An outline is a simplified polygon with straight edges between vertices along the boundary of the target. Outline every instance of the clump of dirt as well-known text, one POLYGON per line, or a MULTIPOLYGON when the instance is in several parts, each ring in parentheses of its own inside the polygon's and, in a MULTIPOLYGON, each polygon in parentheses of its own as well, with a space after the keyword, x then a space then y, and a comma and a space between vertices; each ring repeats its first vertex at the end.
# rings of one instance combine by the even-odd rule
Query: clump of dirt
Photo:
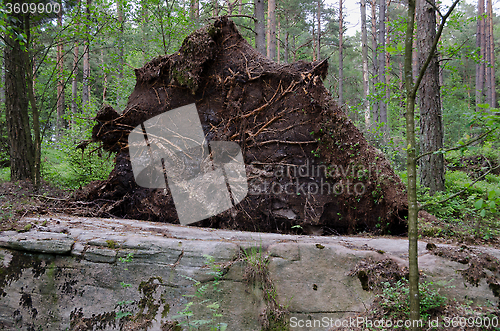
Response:
POLYGON ((292 226, 312 226, 329 229, 338 234, 366 232, 400 234, 406 233, 407 200, 404 186, 382 153, 368 144, 363 135, 334 102, 322 82, 328 70, 328 61, 310 63, 302 61, 290 64, 280 65, 261 55, 244 40, 231 20, 224 17, 186 37, 178 53, 156 58, 135 72, 137 83, 122 114, 107 105, 96 116, 97 125, 93 128, 93 140, 102 143, 104 150, 117 152, 115 167, 107 180, 92 183, 75 194, 75 200, 98 202, 101 213, 120 217, 174 223, 179 222, 170 190, 139 187, 134 180, 128 148, 128 133, 143 122, 172 109, 195 103, 207 141, 230 141, 238 143, 243 152, 249 188, 248 196, 237 206, 218 215, 194 224, 199 226, 268 232, 293 233, 292 226))
POLYGON ((370 291, 383 288, 383 283, 389 283, 393 284, 403 278, 408 278, 408 268, 406 267, 401 268, 394 260, 388 258, 381 260, 375 260, 371 257, 361 260, 348 275, 358 277, 361 283, 363 290, 370 291))
POLYGON ((482 279, 486 279, 486 281, 493 293, 495 297, 500 298, 500 261, 495 257, 462 244, 461 248, 447 247, 436 247, 427 245, 432 254, 449 259, 449 260, 465 264, 469 267, 460 271, 461 274, 467 282, 475 286, 477 286, 482 279), (490 273, 486 272, 487 269, 490 273))

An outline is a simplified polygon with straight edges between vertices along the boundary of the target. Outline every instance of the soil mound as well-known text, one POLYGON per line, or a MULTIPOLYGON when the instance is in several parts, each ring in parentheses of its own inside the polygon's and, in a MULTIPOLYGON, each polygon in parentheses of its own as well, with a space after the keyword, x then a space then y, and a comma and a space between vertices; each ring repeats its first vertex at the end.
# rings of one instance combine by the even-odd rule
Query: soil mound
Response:
POLYGON ((156 58, 136 71, 137 83, 125 109, 121 114, 106 105, 96 116, 97 125, 93 129, 93 140, 100 142, 105 150, 117 152, 116 165, 106 181, 92 183, 77 193, 77 198, 101 202, 101 212, 122 217, 173 223, 179 222, 170 190, 143 188, 136 184, 129 155, 128 134, 136 127, 145 121, 170 110, 195 103, 207 141, 235 141, 242 149, 248 183, 248 195, 240 204, 218 215, 196 223, 194 225, 266 232, 293 232, 310 228, 336 234, 354 233, 363 231, 398 234, 405 233, 407 209, 405 188, 381 152, 369 145, 363 135, 337 106, 322 83, 328 68, 327 60, 313 63, 302 62, 280 65, 266 58, 250 46, 239 33, 234 23, 225 17, 221 17, 212 24, 196 31, 185 39, 179 51, 171 55, 156 58))

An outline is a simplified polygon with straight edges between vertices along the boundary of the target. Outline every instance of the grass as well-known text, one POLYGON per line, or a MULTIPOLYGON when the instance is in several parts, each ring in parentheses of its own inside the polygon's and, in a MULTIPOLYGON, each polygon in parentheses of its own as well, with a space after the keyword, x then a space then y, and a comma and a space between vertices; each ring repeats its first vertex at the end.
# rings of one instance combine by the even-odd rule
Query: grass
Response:
POLYGON ((6 167, 4 168, 0 168, 0 183, 10 181, 10 167, 6 167))
POLYGON ((56 146, 46 146, 42 150, 42 177, 47 181, 56 186, 68 189, 74 189, 86 185, 92 181, 106 179, 114 166, 113 157, 101 156, 96 153, 90 153, 88 149, 84 152, 75 149, 74 146, 64 146, 60 149, 56 146))

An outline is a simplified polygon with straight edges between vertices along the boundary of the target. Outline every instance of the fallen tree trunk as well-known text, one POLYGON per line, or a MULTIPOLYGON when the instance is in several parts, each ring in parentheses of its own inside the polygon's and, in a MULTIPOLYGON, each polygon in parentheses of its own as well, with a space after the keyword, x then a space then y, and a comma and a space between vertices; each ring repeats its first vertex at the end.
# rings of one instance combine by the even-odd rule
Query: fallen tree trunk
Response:
POLYGON ((222 17, 210 25, 196 31, 185 39, 179 52, 154 59, 136 71, 137 83, 125 110, 120 114, 109 106, 104 107, 96 117, 97 124, 93 130, 93 140, 102 143, 104 150, 117 152, 115 168, 105 181, 91 183, 76 195, 80 199, 103 201, 101 211, 115 216, 172 223, 179 223, 170 190, 139 187, 135 182, 128 149, 128 136, 131 131, 145 121, 173 109, 195 103, 207 141, 230 141, 238 143, 242 150, 248 183, 248 194, 244 200, 233 208, 195 224, 201 226, 270 232, 292 232, 291 227, 299 224, 303 229, 314 228, 340 234, 366 231, 397 234, 405 233, 407 210, 405 187, 382 153, 368 144, 363 135, 336 105, 323 85, 328 65, 326 61, 312 63, 302 62, 280 65, 266 58, 250 46, 240 35, 232 21, 222 17))

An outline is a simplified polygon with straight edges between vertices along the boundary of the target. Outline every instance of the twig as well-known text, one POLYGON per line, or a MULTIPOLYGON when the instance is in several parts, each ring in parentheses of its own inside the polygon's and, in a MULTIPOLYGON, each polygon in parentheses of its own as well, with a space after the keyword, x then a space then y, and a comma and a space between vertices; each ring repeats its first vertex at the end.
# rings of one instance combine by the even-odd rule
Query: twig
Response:
POLYGON ((446 153, 455 150, 457 150, 470 145, 475 142, 482 139, 486 136, 495 131, 499 129, 497 128, 493 128, 487 132, 463 145, 458 146, 444 150, 440 149, 436 151, 432 151, 422 154, 415 158, 415 161, 417 161, 421 158, 426 156, 437 152, 446 153))
POLYGON ((293 141, 275 140, 268 140, 270 141, 265 141, 256 143, 257 146, 260 146, 273 143, 294 144, 298 145, 305 144, 317 143, 317 141, 293 141))
MULTIPOLYGON (((257 19, 252 16, 241 14, 236 14, 232 15, 224 15, 224 17, 242 17, 251 19, 255 21, 257 21, 257 19)), ((207 20, 212 20, 219 19, 223 16, 215 16, 211 17, 206 19, 207 20)))
POLYGON ((36 194, 34 195, 30 195, 30 197, 34 197, 43 198, 50 200, 65 201, 67 201, 67 199, 64 199, 52 197, 40 195, 36 195, 36 194))
POLYGON ((259 107, 251 112, 242 116, 242 118, 246 118, 251 116, 259 112, 263 109, 270 105, 273 100, 277 94, 281 85, 281 79, 277 89, 276 90, 272 98, 267 102, 263 105, 259 107))

